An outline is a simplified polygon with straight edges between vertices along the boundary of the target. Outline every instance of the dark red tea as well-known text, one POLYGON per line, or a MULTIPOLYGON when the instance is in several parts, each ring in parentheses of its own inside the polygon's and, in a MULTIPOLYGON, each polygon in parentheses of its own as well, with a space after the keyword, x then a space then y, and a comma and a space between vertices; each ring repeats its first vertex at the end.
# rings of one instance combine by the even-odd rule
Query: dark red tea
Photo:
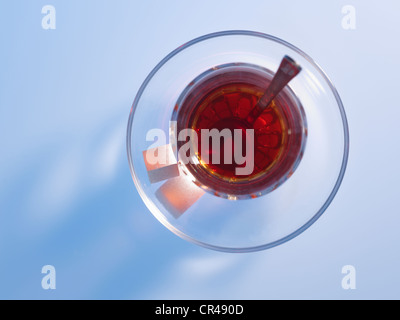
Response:
MULTIPOLYGON (((180 97, 173 118, 177 123, 177 132, 188 127, 197 132, 198 143, 195 160, 185 166, 188 171, 204 189, 210 190, 218 195, 228 197, 234 196, 238 198, 253 197, 270 191, 278 186, 292 174, 300 159, 305 144, 306 124, 302 107, 290 89, 286 87, 253 123, 248 123, 246 119, 250 112, 255 106, 260 97, 264 94, 273 77, 273 73, 267 70, 256 66, 245 64, 231 64, 218 67, 208 71, 192 82, 180 97), (217 151, 210 138, 208 142, 209 147, 203 150, 202 129, 229 130, 232 139, 222 139, 217 151), (253 143, 254 148, 253 157, 247 155, 246 162, 241 164, 237 163, 232 155, 232 163, 224 163, 225 157, 224 153, 226 144, 231 144, 232 151, 241 146, 241 153, 246 156, 246 143, 253 143), (253 170, 247 175, 238 175, 236 169, 251 164, 253 170), (241 130, 242 134, 241 145, 233 139, 235 129, 241 130), (213 157, 218 152, 220 157, 220 163, 213 162, 213 157), (246 129, 254 129, 254 138, 248 135, 246 129), (208 162, 203 161, 205 155, 201 153, 206 151, 208 162)), ((186 142, 178 142, 178 149, 186 142)))
POLYGON ((228 84, 217 88, 204 97, 203 101, 194 111, 191 121, 191 126, 198 134, 199 139, 198 144, 199 158, 202 159, 202 142, 201 129, 217 129, 220 131, 227 128, 231 133, 231 137, 234 137, 234 130, 238 129, 242 131, 242 137, 241 152, 245 155, 246 143, 254 143, 254 151, 253 158, 248 160, 254 163, 254 168, 252 172, 245 177, 236 173, 236 167, 246 167, 246 162, 242 164, 237 164, 232 156, 232 164, 224 162, 225 143, 231 143, 233 152, 238 147, 233 138, 226 141, 222 139, 219 150, 213 150, 212 141, 209 141, 209 148, 205 151, 209 153, 209 163, 205 165, 212 173, 222 178, 234 180, 247 179, 251 179, 272 166, 279 157, 284 146, 284 140, 286 133, 285 120, 279 110, 274 104, 267 110, 251 125, 246 122, 246 117, 256 104, 259 98, 264 93, 255 86, 250 84, 243 83, 241 84, 228 84), (246 133, 246 129, 254 129, 254 141, 250 141, 246 133), (213 160, 212 154, 219 153, 221 161, 216 164, 213 160))

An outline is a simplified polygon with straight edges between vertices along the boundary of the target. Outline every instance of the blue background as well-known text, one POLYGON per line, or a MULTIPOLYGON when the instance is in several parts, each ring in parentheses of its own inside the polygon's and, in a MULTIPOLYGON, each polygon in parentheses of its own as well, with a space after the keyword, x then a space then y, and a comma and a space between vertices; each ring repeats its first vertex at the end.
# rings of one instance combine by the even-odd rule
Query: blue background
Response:
POLYGON ((399 181, 398 161, 400 157, 398 121, 400 116, 399 59, 400 3, 396 1, 250 1, 235 0, 171 1, 20 1, 2 0, 0 7, 0 299, 202 299, 398 299, 400 282, 399 181), (336 85, 347 112, 351 137, 350 160, 342 186, 333 202, 321 219, 302 235, 283 245, 267 251, 248 254, 230 254, 211 251, 186 242, 163 227, 149 212, 138 195, 130 175, 125 146, 126 126, 131 105, 139 87, 152 68, 173 49, 200 35, 229 29, 247 29, 271 34, 292 43, 315 59, 336 85), (48 264, 55 266, 57 274, 57 290, 43 290, 41 268, 48 264), (354 265, 357 271, 357 290, 342 290, 342 266, 354 265), (357 17, 356 30, 344 30, 341 25, 343 5, 355 6, 357 17), (43 30, 41 8, 48 3, 56 8, 56 30, 43 30))

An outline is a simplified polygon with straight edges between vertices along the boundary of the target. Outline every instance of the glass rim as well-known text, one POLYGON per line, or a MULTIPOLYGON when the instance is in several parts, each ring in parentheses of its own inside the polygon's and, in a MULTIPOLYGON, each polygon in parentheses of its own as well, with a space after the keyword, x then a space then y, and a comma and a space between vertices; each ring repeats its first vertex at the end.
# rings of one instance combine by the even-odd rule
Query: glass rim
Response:
POLYGON ((128 161, 132 178, 139 194, 152 214, 169 230, 180 237, 188 241, 209 249, 225 252, 253 252, 272 248, 282 244, 298 236, 306 230, 317 221, 330 205, 337 193, 343 180, 347 165, 349 154, 349 131, 347 118, 342 101, 335 87, 332 82, 319 65, 307 54, 295 46, 286 41, 274 36, 264 33, 246 30, 226 30, 207 34, 196 38, 189 41, 172 51, 157 64, 148 75, 140 87, 136 95, 131 108, 128 121, 126 141, 128 161), (142 95, 154 75, 170 60, 176 55, 182 51, 200 42, 224 36, 245 36, 256 37, 272 41, 287 47, 300 55, 314 67, 326 82, 334 96, 338 106, 342 121, 344 138, 343 155, 341 167, 336 181, 331 192, 319 210, 305 223, 300 227, 291 233, 279 239, 269 243, 256 246, 236 248, 232 247, 222 247, 197 240, 179 230, 167 221, 158 208, 147 196, 142 187, 136 175, 132 159, 131 141, 132 127, 135 111, 142 95))

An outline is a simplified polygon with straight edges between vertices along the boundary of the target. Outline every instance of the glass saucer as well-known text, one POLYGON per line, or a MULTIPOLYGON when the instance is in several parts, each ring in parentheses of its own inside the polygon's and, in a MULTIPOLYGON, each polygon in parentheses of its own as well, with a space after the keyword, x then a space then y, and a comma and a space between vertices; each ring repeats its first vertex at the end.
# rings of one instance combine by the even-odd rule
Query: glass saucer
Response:
POLYGON ((130 113, 127 131, 127 151, 131 173, 137 190, 152 214, 171 231, 184 239, 211 249, 230 252, 247 252, 267 249, 281 244, 297 236, 313 224, 329 206, 338 190, 344 175, 348 159, 349 145, 348 127, 345 112, 339 96, 332 83, 318 65, 306 54, 291 44, 270 35, 249 31, 226 31, 206 35, 188 42, 170 53, 152 70, 138 91, 130 113), (243 199, 227 195, 223 197, 206 191, 207 187, 186 174, 176 154, 173 141, 170 141, 173 115, 182 92, 200 75, 219 66, 233 64, 254 65, 266 70, 276 71, 284 55, 290 56, 302 67, 302 71, 287 86, 302 106, 307 122, 307 144, 295 171, 277 187, 255 197, 243 199), (166 162, 162 164, 152 162, 148 155, 164 155, 166 162))

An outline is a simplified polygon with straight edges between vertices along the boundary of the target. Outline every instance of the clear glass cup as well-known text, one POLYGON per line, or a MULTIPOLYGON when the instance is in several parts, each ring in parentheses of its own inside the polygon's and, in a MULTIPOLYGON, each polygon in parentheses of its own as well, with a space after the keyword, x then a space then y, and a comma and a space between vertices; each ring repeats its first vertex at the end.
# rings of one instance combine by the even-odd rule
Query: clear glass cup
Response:
MULTIPOLYGON (((318 65, 306 54, 291 44, 270 35, 249 31, 226 31, 206 35, 190 41, 172 52, 155 67, 145 80, 135 98, 129 118, 127 133, 127 146, 129 165, 136 188, 152 214, 167 228, 184 239, 211 249, 232 252, 246 252, 267 249, 283 243, 297 236, 313 224, 327 208, 337 193, 345 172, 349 149, 349 134, 345 112, 339 96, 332 83, 318 65), (146 140, 146 136, 150 130, 157 128, 170 137, 171 123, 174 111, 183 91, 200 75, 217 66, 232 64, 250 64, 266 70, 276 71, 284 55, 288 55, 303 67, 301 73, 290 82, 288 87, 302 107, 307 123, 307 145, 291 176, 280 183, 278 188, 269 189, 257 196, 244 199, 227 194, 223 196, 210 192, 202 192, 209 187, 185 175, 173 176, 163 181, 152 181, 143 154, 153 143, 146 140), (178 215, 175 211, 180 205, 183 209, 178 215)), ((171 141, 159 141, 159 145, 172 145, 171 141)))
MULTIPOLYGON (((215 66, 198 76, 182 93, 177 102, 172 115, 172 120, 176 122, 176 130, 171 130, 171 144, 174 150, 181 149, 187 142, 178 140, 177 133, 187 128, 196 129, 192 132, 195 143, 191 161, 185 164, 177 153, 178 162, 183 173, 189 175, 191 180, 206 191, 220 197, 231 199, 248 199, 261 196, 276 189, 293 175, 300 162, 305 150, 307 134, 307 124, 303 107, 293 92, 286 86, 257 120, 250 124, 246 118, 270 85, 274 75, 273 71, 255 65, 240 63, 234 63, 215 66), (245 142, 252 143, 252 156, 247 156, 249 173, 252 167, 252 173, 237 175, 232 171, 238 166, 232 159, 228 159, 229 165, 224 164, 224 160, 221 156, 224 152, 211 147, 211 151, 205 150, 208 154, 218 153, 222 165, 212 165, 212 159, 207 159, 211 165, 204 164, 201 155, 201 124, 207 125, 206 131, 218 127, 220 132, 228 127, 231 133, 229 140, 234 137, 234 130, 239 128, 242 133, 241 154, 246 151, 245 142), (245 129, 253 130, 252 142, 246 135, 245 129), (212 97, 216 104, 205 97, 212 97)), ((219 143, 224 150, 224 140, 219 143)))

